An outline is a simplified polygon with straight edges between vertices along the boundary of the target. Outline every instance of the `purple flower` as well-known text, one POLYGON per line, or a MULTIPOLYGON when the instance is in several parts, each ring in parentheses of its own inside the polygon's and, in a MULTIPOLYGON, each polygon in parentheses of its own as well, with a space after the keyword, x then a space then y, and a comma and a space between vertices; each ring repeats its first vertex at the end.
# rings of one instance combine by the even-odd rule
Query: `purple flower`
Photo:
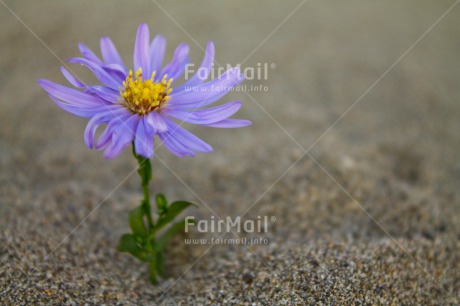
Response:
POLYGON ((236 101, 209 108, 198 109, 214 103, 244 79, 238 68, 232 68, 216 79, 206 82, 211 71, 214 58, 214 46, 212 42, 208 43, 204 59, 199 70, 181 85, 175 86, 174 81, 181 77, 189 61, 188 52, 190 47, 183 43, 176 48, 172 61, 162 67, 166 43, 165 38, 159 34, 150 43, 148 26, 142 22, 138 29, 134 49, 134 69, 128 70, 111 40, 107 36, 101 39, 102 60, 83 44, 78 45, 83 57, 69 59, 69 62, 81 64, 89 68, 103 85, 88 85, 83 83, 61 66, 61 70, 66 79, 77 89, 66 87, 47 80, 39 80, 39 83, 55 103, 63 109, 75 115, 90 118, 84 134, 85 144, 90 148, 104 150, 104 158, 111 159, 118 155, 134 141, 136 153, 150 159, 154 153, 154 135, 158 136, 166 147, 174 154, 180 157, 194 156, 196 152, 212 152, 211 146, 193 134, 184 129, 171 118, 184 122, 219 128, 235 128, 250 125, 251 121, 235 119, 227 119, 240 109, 242 102, 236 101), (106 124, 104 132, 96 140, 96 131, 101 124, 106 124))

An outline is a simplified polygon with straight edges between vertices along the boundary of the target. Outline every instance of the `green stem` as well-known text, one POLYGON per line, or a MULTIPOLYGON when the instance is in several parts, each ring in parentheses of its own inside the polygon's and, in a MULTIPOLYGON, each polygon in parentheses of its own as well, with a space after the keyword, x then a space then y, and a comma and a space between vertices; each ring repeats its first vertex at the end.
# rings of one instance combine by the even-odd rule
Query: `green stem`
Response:
POLYGON ((149 261, 149 265, 150 281, 154 284, 156 284, 157 281, 156 278, 157 271, 156 273, 157 266, 156 268, 155 262, 151 261, 150 263, 149 261))
MULTIPOLYGON (((147 249, 153 256, 153 258, 156 258, 155 237, 154 229, 155 225, 153 218, 150 199, 149 183, 152 178, 152 172, 150 159, 144 157, 136 154, 134 142, 133 141, 132 150, 134 156, 138 162, 138 172, 141 178, 144 197, 142 204, 143 209, 147 218, 148 233, 147 245, 147 249)), ((156 283, 157 267, 154 260, 149 263, 150 280, 151 278, 152 283, 156 283)))
POLYGON ((142 182, 142 186, 144 197, 142 204, 144 209, 147 216, 148 228, 149 226, 149 232, 153 230, 154 224, 151 207, 150 198, 149 183, 152 178, 152 173, 150 159, 144 157, 136 154, 134 143, 133 144, 133 156, 137 159, 138 163, 138 172, 141 178, 142 182))
POLYGON ((152 215, 150 200, 149 189, 148 184, 144 184, 143 182, 142 186, 144 195, 143 206, 147 216, 148 227, 149 231, 147 232, 151 233, 152 232, 154 227, 154 223, 152 215))

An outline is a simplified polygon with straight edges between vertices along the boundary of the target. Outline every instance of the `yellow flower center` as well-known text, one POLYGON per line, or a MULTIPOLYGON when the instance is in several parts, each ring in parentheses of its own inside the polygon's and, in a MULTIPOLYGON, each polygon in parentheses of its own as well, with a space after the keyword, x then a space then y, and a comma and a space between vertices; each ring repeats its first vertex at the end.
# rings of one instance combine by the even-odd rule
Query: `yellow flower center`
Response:
POLYGON ((142 71, 140 67, 133 77, 132 69, 123 83, 123 89, 119 92, 122 99, 122 103, 133 113, 141 115, 144 115, 152 111, 155 111, 166 105, 170 97, 169 95, 173 89, 169 86, 173 80, 172 78, 168 80, 165 74, 160 82, 154 82, 155 71, 148 80, 143 81, 142 76, 142 71))

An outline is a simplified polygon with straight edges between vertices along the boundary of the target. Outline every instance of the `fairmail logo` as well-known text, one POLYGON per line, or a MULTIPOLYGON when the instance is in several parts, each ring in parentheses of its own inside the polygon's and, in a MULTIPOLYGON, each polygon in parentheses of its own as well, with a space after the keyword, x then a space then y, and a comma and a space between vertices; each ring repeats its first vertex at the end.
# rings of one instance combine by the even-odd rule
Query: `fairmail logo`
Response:
POLYGON ((187 216, 185 219, 185 232, 188 232, 193 229, 201 233, 229 233, 233 232, 240 233, 242 232, 247 233, 268 233, 269 223, 276 221, 276 217, 259 216, 255 219, 248 219, 243 221, 240 216, 233 218, 229 216, 219 219, 213 216, 208 220, 205 219, 196 221, 194 216, 187 216))

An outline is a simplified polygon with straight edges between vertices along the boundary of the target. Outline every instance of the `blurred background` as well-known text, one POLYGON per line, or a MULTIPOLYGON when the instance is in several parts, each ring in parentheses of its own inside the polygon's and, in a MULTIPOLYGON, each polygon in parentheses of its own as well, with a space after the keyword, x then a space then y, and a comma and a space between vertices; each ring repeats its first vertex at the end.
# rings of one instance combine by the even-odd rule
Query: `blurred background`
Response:
MULTIPOLYGON (((45 303, 172 304, 266 304, 349 303, 356 301, 437 304, 458 303, 460 278, 459 253, 460 225, 459 99, 460 95, 460 8, 457 1, 250 1, 14 1, 0 0, 0 262, 1 300, 5 305, 34 300, 45 303), (226 130, 186 126, 214 147, 214 152, 180 160, 161 147, 154 158, 152 192, 162 191, 171 199, 185 199, 199 203, 201 208, 187 212, 199 219, 237 217, 275 216, 264 237, 271 242, 264 246, 184 245, 184 237, 203 237, 198 233, 177 237, 167 254, 169 277, 156 288, 148 284, 146 267, 114 249, 119 236, 128 230, 127 213, 141 198, 135 163, 128 150, 112 161, 103 160, 101 152, 86 149, 82 136, 87 121, 58 109, 36 82, 42 78, 66 84, 58 68, 68 58, 78 56, 77 43, 82 42, 99 54, 99 38, 109 35, 128 66, 131 62, 136 29, 141 22, 149 24, 151 36, 162 33, 168 41, 165 61, 169 61, 178 43, 189 43, 191 62, 200 65, 208 39, 216 43, 216 62, 223 66, 241 64, 242 68, 268 64, 267 78, 247 81, 245 90, 228 93, 221 101, 243 100, 242 110, 234 117, 251 120, 253 125, 244 129, 226 130)), ((85 81, 95 80, 84 68, 69 66, 85 81)))

